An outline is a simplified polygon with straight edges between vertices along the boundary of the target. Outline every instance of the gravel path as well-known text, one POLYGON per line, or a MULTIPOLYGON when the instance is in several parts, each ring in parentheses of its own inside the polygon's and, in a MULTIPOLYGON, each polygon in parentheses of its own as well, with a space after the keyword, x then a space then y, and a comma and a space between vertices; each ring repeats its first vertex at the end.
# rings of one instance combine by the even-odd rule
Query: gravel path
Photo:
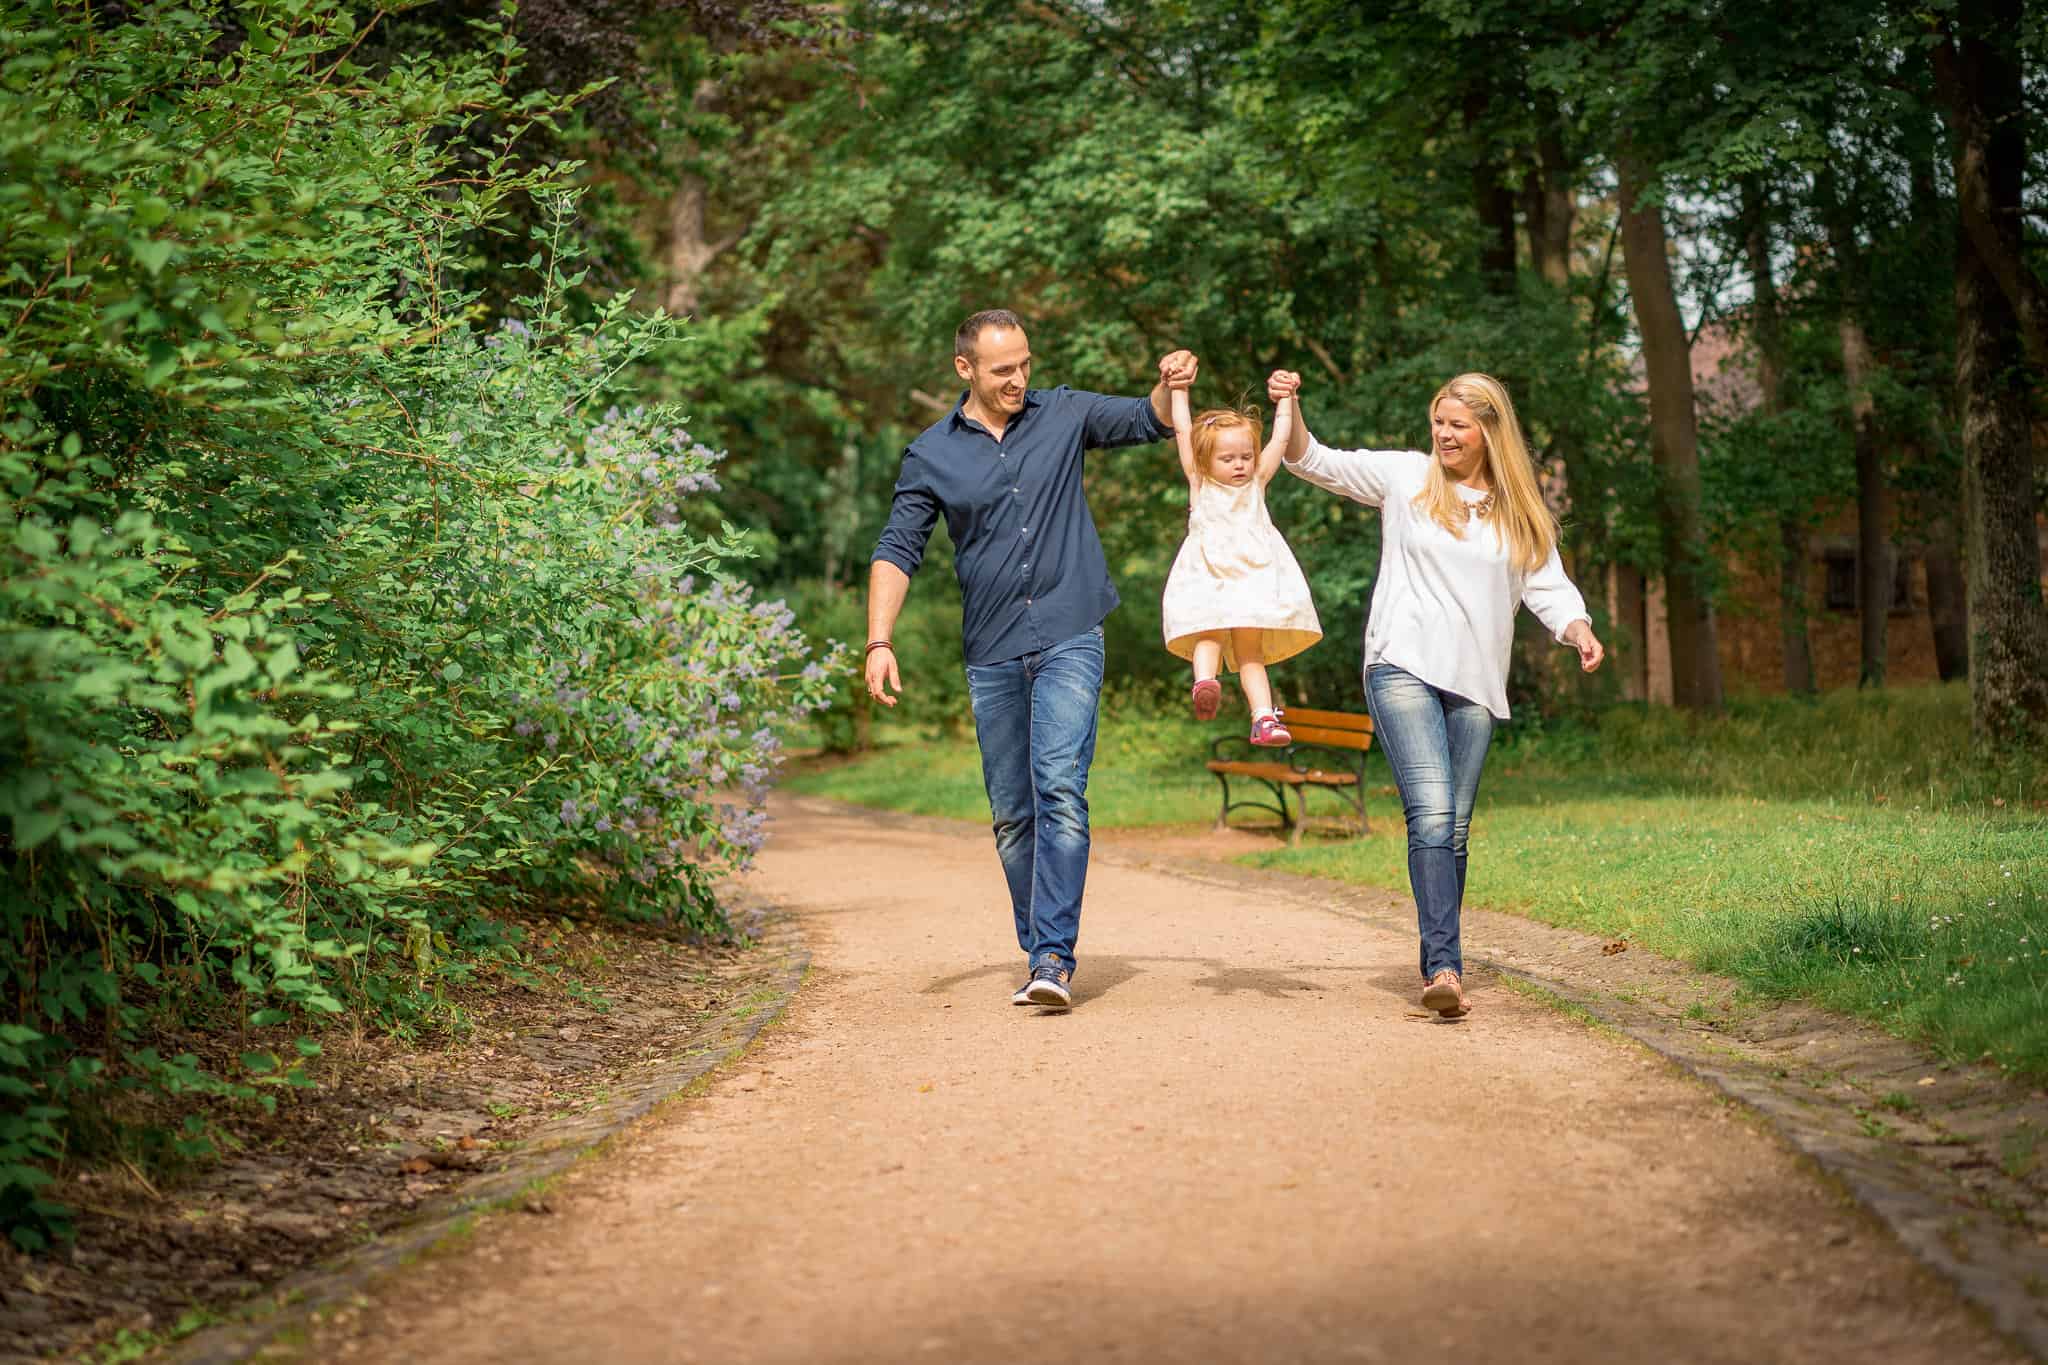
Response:
POLYGON ((1102 862, 1091 876, 1074 1011, 1061 1016, 1006 1003, 1021 974, 987 832, 904 828, 823 802, 786 798, 751 891, 797 911, 815 966, 786 1021, 708 1090, 662 1109, 550 1194, 551 1215, 492 1219, 464 1246, 415 1265, 308 1343, 314 1358, 441 1361, 1458 1361, 1591 1360, 1971 1362, 2020 1359, 1868 1220, 1753 1123, 1644 1050, 1481 979, 1467 1021, 1418 1016, 1410 935, 1142 866, 1102 862))

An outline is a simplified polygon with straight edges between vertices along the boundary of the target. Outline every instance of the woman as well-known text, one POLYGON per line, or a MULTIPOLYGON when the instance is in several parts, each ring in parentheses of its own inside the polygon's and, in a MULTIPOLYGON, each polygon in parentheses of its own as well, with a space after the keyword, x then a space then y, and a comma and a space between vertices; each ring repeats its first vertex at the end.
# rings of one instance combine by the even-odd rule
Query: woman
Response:
MULTIPOLYGON (((1298 417, 1284 458, 1287 469, 1311 483, 1382 510, 1382 552, 1365 635, 1364 666, 1368 708, 1403 801, 1408 833, 1408 865, 1418 912, 1423 1005, 1448 1019, 1466 1014, 1459 929, 1470 819, 1494 723, 1509 719, 1505 687, 1516 610, 1526 604, 1559 641, 1577 649, 1583 671, 1596 670, 1604 656, 1579 591, 1565 575, 1557 550, 1558 523, 1541 498, 1534 466, 1508 395, 1498 380, 1467 373, 1442 386, 1429 405, 1432 451, 1336 451, 1318 443, 1298 417)), ((1298 393, 1300 375, 1280 370, 1269 379, 1269 396, 1276 404, 1298 393)))

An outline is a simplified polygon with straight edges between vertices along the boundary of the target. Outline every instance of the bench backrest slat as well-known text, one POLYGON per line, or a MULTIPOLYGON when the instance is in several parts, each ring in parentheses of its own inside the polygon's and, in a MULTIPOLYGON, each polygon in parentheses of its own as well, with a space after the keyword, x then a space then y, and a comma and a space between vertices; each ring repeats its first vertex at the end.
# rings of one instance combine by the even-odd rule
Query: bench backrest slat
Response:
POLYGON ((1373 722, 1368 714, 1331 711, 1306 708, 1286 707, 1282 718, 1291 732, 1304 726, 1328 730, 1352 731, 1370 735, 1373 729, 1373 722))
POLYGON ((1305 713, 1290 710, 1282 718, 1295 744, 1312 744, 1336 748, 1369 751, 1373 737, 1369 730, 1363 732, 1352 729, 1331 729, 1316 725, 1298 723, 1297 718, 1305 713))

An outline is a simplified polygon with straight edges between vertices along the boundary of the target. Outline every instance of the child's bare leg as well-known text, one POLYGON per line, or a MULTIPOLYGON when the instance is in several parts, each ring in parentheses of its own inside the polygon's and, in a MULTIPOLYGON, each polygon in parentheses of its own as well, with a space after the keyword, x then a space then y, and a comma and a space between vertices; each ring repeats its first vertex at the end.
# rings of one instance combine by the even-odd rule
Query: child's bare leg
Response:
POLYGON ((1271 690, 1263 658, 1263 631, 1256 628, 1233 630, 1233 637, 1241 686, 1254 716, 1273 710, 1271 690))
POLYGON ((1220 709, 1221 687, 1217 679, 1223 650, 1223 641, 1220 634, 1207 634, 1197 638, 1193 651, 1193 669, 1195 680, 1190 696, 1193 713, 1196 720, 1205 722, 1214 719, 1220 709))

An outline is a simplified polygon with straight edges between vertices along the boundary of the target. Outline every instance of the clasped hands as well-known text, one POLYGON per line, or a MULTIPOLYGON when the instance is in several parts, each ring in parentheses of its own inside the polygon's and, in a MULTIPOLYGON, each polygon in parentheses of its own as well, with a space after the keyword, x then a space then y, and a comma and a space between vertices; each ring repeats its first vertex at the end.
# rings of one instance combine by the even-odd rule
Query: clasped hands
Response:
MULTIPOLYGON (((1160 382, 1170 389, 1187 390, 1191 387, 1198 374, 1198 359, 1194 353, 1183 349, 1174 351, 1161 358, 1158 363, 1160 382)), ((1286 370, 1274 370, 1269 377, 1267 385, 1269 400, 1277 405, 1288 398, 1297 396, 1302 381, 1299 373, 1286 370)))
POLYGON ((1172 351, 1158 361, 1160 382, 1169 389, 1188 390, 1198 375, 1198 359, 1194 353, 1184 349, 1172 351))

